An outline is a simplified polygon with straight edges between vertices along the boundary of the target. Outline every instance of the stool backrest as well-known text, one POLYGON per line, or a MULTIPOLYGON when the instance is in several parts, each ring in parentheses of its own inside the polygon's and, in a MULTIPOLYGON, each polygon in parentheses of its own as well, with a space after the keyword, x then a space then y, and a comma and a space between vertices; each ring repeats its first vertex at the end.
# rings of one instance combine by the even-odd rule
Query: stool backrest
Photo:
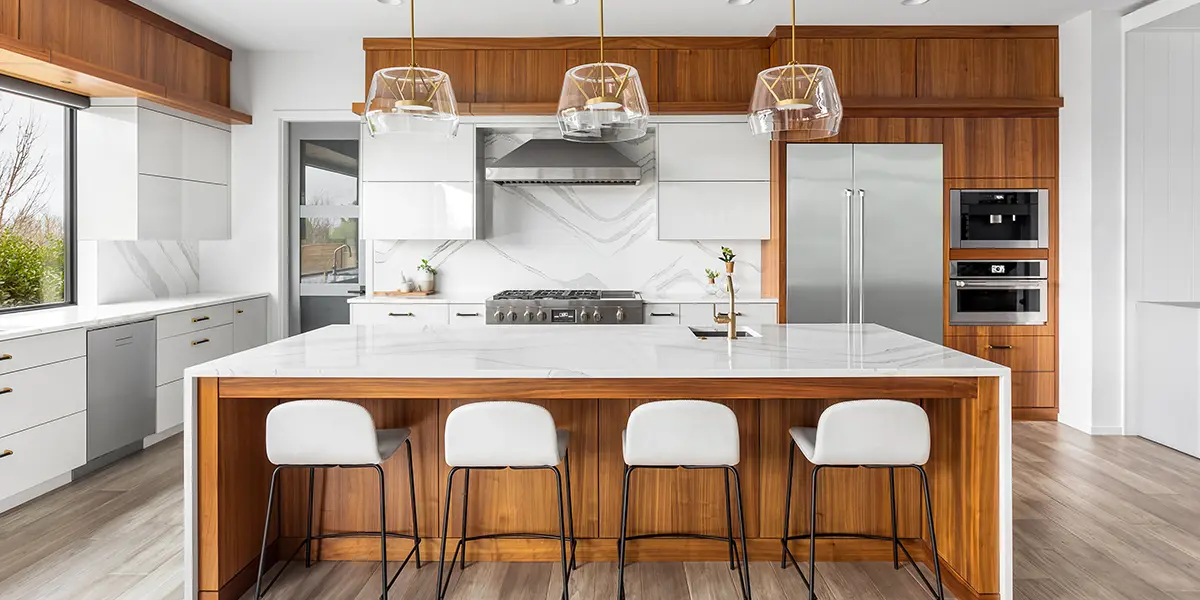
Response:
POLYGON ((519 467, 554 466, 560 462, 557 431, 552 415, 543 406, 513 401, 489 401, 468 404, 454 409, 447 417, 444 434, 445 460, 450 467, 519 467))
POLYGON ((633 410, 628 420, 624 443, 625 463, 636 466, 734 466, 740 462, 740 439, 737 419, 733 411, 725 405, 713 402, 693 400, 667 400, 640 405, 633 410))
POLYGON ((266 443, 268 459, 275 465, 368 465, 381 463, 377 434, 372 416, 363 406, 349 402, 330 400, 304 400, 287 402, 276 407, 269 412, 266 424, 266 443))
POLYGON ((930 427, 927 413, 915 403, 892 400, 858 400, 835 404, 824 411, 819 419, 813 463, 825 465, 923 465, 928 461, 930 450, 930 427))

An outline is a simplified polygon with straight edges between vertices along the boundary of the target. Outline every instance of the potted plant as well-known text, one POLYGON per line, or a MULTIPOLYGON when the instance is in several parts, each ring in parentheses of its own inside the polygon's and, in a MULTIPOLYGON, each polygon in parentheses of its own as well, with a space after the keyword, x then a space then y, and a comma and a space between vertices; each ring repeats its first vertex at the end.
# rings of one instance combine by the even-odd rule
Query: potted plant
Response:
POLYGON ((725 263, 726 272, 732 274, 734 271, 734 265, 736 256, 730 248, 726 247, 721 247, 721 255, 720 259, 725 263))
POLYGON ((716 295, 719 289, 716 280, 720 276, 718 272, 705 268, 705 276, 707 280, 707 284, 705 287, 705 291, 710 295, 716 295))
POLYGON ((418 272, 415 281, 418 291, 431 293, 436 291, 436 281, 437 269, 430 264, 428 260, 422 259, 420 264, 417 268, 418 272))

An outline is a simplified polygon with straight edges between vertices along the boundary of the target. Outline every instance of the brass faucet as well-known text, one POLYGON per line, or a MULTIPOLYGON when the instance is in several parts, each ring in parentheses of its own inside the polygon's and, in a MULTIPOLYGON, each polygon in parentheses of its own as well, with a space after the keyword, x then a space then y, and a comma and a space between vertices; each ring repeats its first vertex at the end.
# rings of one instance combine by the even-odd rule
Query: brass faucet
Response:
POLYGON ((716 304, 713 304, 714 322, 718 324, 728 324, 728 340, 737 340, 737 317, 735 295, 733 278, 733 274, 726 272, 726 285, 729 296, 729 302, 728 313, 723 315, 717 312, 716 304))

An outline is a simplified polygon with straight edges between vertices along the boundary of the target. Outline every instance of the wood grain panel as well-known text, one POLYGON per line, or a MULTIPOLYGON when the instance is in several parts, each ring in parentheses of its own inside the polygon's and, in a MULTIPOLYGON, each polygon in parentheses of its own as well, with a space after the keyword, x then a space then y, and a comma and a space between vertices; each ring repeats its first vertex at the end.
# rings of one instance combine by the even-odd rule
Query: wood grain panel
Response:
POLYGON ((924 39, 917 42, 917 94, 922 97, 958 98, 963 97, 1024 97, 1033 98, 1058 96, 1058 39, 924 39))
POLYGON ((1025 372, 1053 372, 1056 368, 1056 338, 1051 336, 979 336, 975 337, 955 337, 947 338, 948 344, 951 348, 1007 366, 1014 371, 1025 372))
MULTIPOLYGON (((845 97, 910 98, 916 96, 915 55, 916 51, 916 39, 837 39, 833 38, 811 39, 796 40, 796 61, 803 64, 824 65, 832 70, 840 93, 845 97)), ((771 65, 782 65, 792 60, 792 43, 790 39, 781 39, 772 46, 771 65)))
MULTIPOLYGON (((685 533, 715 535, 727 535, 723 471, 641 469, 632 475, 629 502, 628 535, 652 533, 685 533)), ((599 481, 600 537, 615 538, 619 536, 621 500, 625 464, 623 456, 622 436, 631 411, 646 401, 626 400, 601 400, 599 404, 599 481)), ((747 537, 756 537, 759 530, 759 482, 758 401, 752 400, 721 401, 733 410, 737 417, 740 433, 741 461, 738 467, 742 487, 747 537)), ((735 503, 734 508, 735 530, 737 517, 735 503)))
POLYGON ((529 102, 557 102, 562 90, 563 78, 568 67, 566 50, 503 50, 477 54, 475 77, 476 87, 475 98, 477 102, 486 103, 529 102))
POLYGON ((140 73, 140 51, 142 22, 127 13, 95 0, 47 0, 44 10, 44 22, 51 50, 104 69, 135 76, 140 73))
MULTIPOLYGON (((436 400, 406 400, 402 401, 358 400, 371 413, 377 429, 410 428, 420 529, 423 536, 433 536, 438 526, 437 511, 441 481, 439 474, 439 453, 442 429, 436 400)), ((367 532, 379 530, 377 473, 372 469, 326 469, 317 471, 314 510, 314 530, 320 533, 367 532)), ((383 463, 387 493, 387 525, 390 532, 412 533, 411 505, 408 484, 408 468, 405 450, 402 446, 393 457, 383 463)), ((283 473, 282 504, 282 535, 288 537, 303 537, 305 531, 307 472, 300 470, 288 470, 283 473)), ((411 542, 396 540, 406 554, 411 542)))
POLYGON ((778 299, 777 322, 786 324, 787 290, 787 229, 786 216, 787 194, 787 143, 776 141, 771 144, 771 237, 762 242, 762 292, 764 297, 773 297, 778 299))
MULTIPOLYGON (((471 50, 425 51, 417 50, 416 59, 421 66, 437 69, 445 72, 450 76, 456 99, 464 104, 476 102, 475 91, 476 52, 471 50)), ((410 53, 406 48, 402 50, 374 50, 366 52, 366 80, 364 90, 369 90, 373 76, 379 70, 390 67, 407 66, 412 61, 410 53)))
POLYGON ((207 53, 207 78, 205 99, 209 102, 221 106, 229 106, 231 101, 231 62, 211 53, 207 53))
POLYGON ((166 88, 174 83, 176 66, 175 60, 179 39, 156 27, 141 27, 141 61, 139 73, 141 78, 166 88))
POLYGON ((207 97, 208 71, 208 54, 201 48, 184 41, 178 41, 175 46, 174 65, 167 84, 167 92, 191 98, 200 99, 207 97))
MULTIPOLYGON (((1030 38, 1057 39, 1059 35, 1059 26, 1010 26, 1000 25, 978 26, 959 25, 943 26, 834 26, 796 26, 796 36, 800 38, 859 38, 882 39, 920 39, 924 38, 939 39, 1003 39, 1012 38, 1025 39, 1030 38)), ((769 37, 773 40, 785 39, 791 35, 791 26, 781 25, 774 28, 769 37)))
MULTIPOLYGON (((782 536, 787 486, 788 453, 794 444, 789 432, 790 427, 816 427, 822 412, 839 401, 764 400, 759 403, 760 418, 761 522, 760 537, 769 538, 782 536)), ((891 518, 888 488, 888 472, 884 470, 867 470, 827 469, 818 476, 818 531, 891 536, 891 518)), ((923 524, 921 494, 918 475, 911 470, 897 472, 897 518, 899 535, 903 538, 921 537, 923 524)), ((790 535, 798 535, 807 532, 813 467, 797 449, 795 475, 792 493, 790 535)), ((803 545, 807 554, 807 542, 795 542, 796 549, 803 545)))
POLYGON ((45 22, 46 5, 51 3, 41 0, 19 0, 19 40, 31 46, 40 49, 48 49, 45 22))
POLYGON ((1013 372, 1013 390, 1012 404, 1014 408, 1027 408, 1054 409, 1058 408, 1056 372, 1039 372, 1035 373, 1013 372))
POLYGON ((663 102, 747 102, 753 91, 758 73, 770 66, 770 49, 695 49, 691 50, 662 50, 658 52, 659 70, 659 84, 658 99, 663 102))
POLYGON ((944 121, 945 178, 1031 178, 1037 175, 1035 150, 1036 146, 1034 119, 966 118, 951 118, 944 121))
MULTIPOLYGON (((518 37, 420 38, 416 40, 417 50, 478 50, 482 51, 503 50, 581 50, 598 52, 598 39, 594 36, 564 36, 560 37, 518 37)), ((613 50, 710 49, 769 48, 773 42, 765 37, 715 37, 685 36, 635 37, 605 37, 605 51, 613 50)), ((363 38, 363 49, 367 51, 408 50, 410 46, 410 38, 363 38)))
POLYGON ((16 39, 19 35, 19 30, 20 0, 0 0, 0 35, 16 39))
MULTIPOLYGON (((227 62, 232 61, 232 50, 213 41, 129 0, 91 0, 105 5, 128 15, 150 26, 163 30, 173 36, 185 41, 201 47, 207 52, 216 56, 227 62)), ((45 0, 32 0, 36 2, 45 0)))
MULTIPOLYGON (((473 471, 470 478, 467 536, 514 532, 558 534, 558 498, 554 475, 547 471, 473 471)), ((597 402, 593 400, 544 400, 532 402, 550 410, 557 427, 571 432, 569 445, 572 475, 572 502, 577 537, 598 537, 599 521, 597 481, 599 448, 598 443, 597 402)), ((456 475, 455 495, 451 503, 450 530, 455 537, 459 535, 461 524, 461 507, 464 475, 456 475)), ((450 411, 471 401, 444 399, 439 407, 442 431, 450 411)), ((439 458, 442 501, 444 502, 444 487, 450 468, 445 464, 443 451, 439 458)))
MULTIPOLYGON (((642 80, 643 88, 649 102, 653 103, 658 101, 659 76, 658 71, 658 52, 653 50, 610 50, 606 46, 605 61, 631 65, 637 69, 642 80)), ((568 68, 585 64, 593 63, 599 60, 599 50, 568 50, 567 59, 568 68)))

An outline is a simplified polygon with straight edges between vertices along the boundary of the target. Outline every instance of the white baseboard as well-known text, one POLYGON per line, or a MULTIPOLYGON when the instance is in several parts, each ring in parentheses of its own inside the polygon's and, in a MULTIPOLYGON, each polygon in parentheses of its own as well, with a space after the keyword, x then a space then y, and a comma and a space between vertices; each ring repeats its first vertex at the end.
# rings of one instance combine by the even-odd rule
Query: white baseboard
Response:
POLYGON ((47 481, 6 498, 0 500, 0 513, 6 512, 36 498, 48 493, 65 485, 72 481, 72 475, 68 472, 47 481))
POLYGON ((1124 427, 1120 426, 1092 426, 1089 433, 1094 436, 1121 436, 1126 435, 1124 427))
POLYGON ((172 437, 182 432, 183 430, 183 423, 159 433, 144 438, 143 445, 143 449, 148 448, 153 445, 172 437))

